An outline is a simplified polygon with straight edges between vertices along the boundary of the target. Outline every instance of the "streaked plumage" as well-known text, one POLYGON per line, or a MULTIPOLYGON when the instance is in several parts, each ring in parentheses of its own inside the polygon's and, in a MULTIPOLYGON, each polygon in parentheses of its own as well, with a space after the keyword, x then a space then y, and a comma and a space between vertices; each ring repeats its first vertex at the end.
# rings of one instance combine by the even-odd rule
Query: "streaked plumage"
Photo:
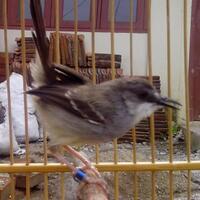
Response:
POLYGON ((66 66, 55 64, 49 62, 49 42, 46 36, 44 23, 42 19, 42 14, 39 0, 31 0, 30 5, 36 36, 33 32, 33 37, 36 44, 41 62, 36 64, 31 63, 31 69, 34 82, 35 88, 26 93, 36 96, 35 101, 38 111, 50 137, 52 145, 63 144, 71 144, 99 143, 109 141, 124 134, 138 122, 163 106, 167 106, 172 108, 176 108, 180 104, 175 101, 161 97, 151 85, 145 80, 130 78, 123 78, 106 82, 98 85, 92 85, 90 81, 73 70, 66 66))

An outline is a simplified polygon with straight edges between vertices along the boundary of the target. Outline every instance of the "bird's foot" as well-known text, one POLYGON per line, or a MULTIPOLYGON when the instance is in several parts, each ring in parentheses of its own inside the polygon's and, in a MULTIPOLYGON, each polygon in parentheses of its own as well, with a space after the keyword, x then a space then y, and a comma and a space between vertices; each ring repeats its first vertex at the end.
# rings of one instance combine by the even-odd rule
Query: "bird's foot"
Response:
POLYGON ((81 171, 92 171, 96 177, 100 178, 101 176, 99 172, 95 167, 90 164, 86 165, 85 165, 79 169, 83 170, 81 171))
POLYGON ((86 183, 89 184, 95 184, 99 186, 100 186, 100 187, 102 190, 106 195, 107 197, 108 195, 108 191, 107 184, 104 180, 100 178, 88 177, 86 183))
POLYGON ((76 196, 80 196, 84 188, 87 186, 89 188, 90 186, 92 190, 95 190, 98 186, 98 191, 101 192, 103 192, 104 196, 106 196, 108 200, 108 194, 107 183, 102 179, 99 176, 97 177, 93 170, 92 172, 90 167, 90 169, 86 169, 87 173, 83 171, 83 170, 79 168, 74 171, 74 179, 80 183, 77 193, 78 195, 76 196), (102 190, 100 191, 99 191, 99 189, 102 190), (96 187, 94 186, 95 184, 96 186, 96 187))
MULTIPOLYGON (((104 198, 101 199, 107 200, 108 198, 108 193, 107 186, 106 182, 102 179, 99 173, 96 168, 93 167, 90 162, 85 163, 83 167, 81 168, 77 168, 72 164, 65 159, 65 157, 60 154, 56 152, 50 151, 53 156, 62 163, 65 164, 71 169, 75 180, 80 183, 77 194, 82 194, 86 192, 84 191, 87 191, 89 196, 93 193, 96 192, 97 196, 101 194, 104 198)), ((83 198, 78 198, 81 199, 83 198)), ((90 199, 92 198, 87 198, 90 199)))
POLYGON ((63 147, 65 151, 79 159, 83 164, 83 167, 79 168, 83 171, 89 170, 89 171, 91 170, 97 177, 101 177, 100 174, 96 168, 92 166, 91 162, 85 157, 71 147, 67 145, 63 145, 63 147))

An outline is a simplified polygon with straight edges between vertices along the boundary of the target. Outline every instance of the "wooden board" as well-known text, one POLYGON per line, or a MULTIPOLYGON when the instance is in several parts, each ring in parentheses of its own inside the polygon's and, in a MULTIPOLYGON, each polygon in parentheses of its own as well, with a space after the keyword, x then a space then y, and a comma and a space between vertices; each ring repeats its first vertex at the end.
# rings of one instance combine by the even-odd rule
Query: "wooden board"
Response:
POLYGON ((8 200, 10 195, 11 185, 11 179, 9 177, 5 177, 1 176, 0 179, 0 200, 8 200))

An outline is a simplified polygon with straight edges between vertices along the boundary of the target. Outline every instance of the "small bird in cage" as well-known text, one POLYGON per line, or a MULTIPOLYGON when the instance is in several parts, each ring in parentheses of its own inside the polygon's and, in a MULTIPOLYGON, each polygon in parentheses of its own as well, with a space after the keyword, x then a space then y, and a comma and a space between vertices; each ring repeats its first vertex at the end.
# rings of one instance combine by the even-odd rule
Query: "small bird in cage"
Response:
MULTIPOLYGON (((80 154, 68 145, 73 145, 94 144, 105 143, 121 136, 132 128, 144 118, 149 116, 155 111, 163 107, 168 107, 174 109, 179 108, 180 104, 176 101, 166 97, 162 97, 149 82, 142 79, 136 79, 132 77, 124 77, 99 84, 93 85, 89 80, 70 68, 59 64, 51 63, 49 57, 49 41, 46 35, 40 2, 39 0, 30 0, 30 8, 34 26, 33 38, 35 42, 40 60, 30 64, 31 74, 34 80, 33 84, 34 88, 26 92, 34 96, 35 104, 43 124, 48 133, 50 139, 49 144, 51 152, 60 162, 65 163, 71 168, 76 178, 80 181, 85 180, 89 181, 84 171, 78 169, 65 160, 63 156, 53 150, 55 146, 62 145, 67 152, 78 158, 84 163, 85 167, 91 168, 90 162, 80 154)), ((99 176, 98 172, 95 169, 95 173, 99 176)))

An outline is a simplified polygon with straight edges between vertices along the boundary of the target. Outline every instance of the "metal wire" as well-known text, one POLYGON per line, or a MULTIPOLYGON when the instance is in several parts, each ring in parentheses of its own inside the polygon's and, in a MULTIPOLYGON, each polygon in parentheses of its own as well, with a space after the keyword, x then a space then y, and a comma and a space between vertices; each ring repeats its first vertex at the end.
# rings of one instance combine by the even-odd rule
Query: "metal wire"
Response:
MULTIPOLYGON (((26 55, 25 38, 25 15, 24 0, 20 0, 20 15, 21 33, 22 53, 22 62, 23 80, 23 90, 26 91, 27 91, 27 87, 26 83, 27 77, 26 60, 26 55)), ((26 165, 28 166, 30 162, 29 156, 30 152, 29 142, 28 125, 28 118, 27 101, 27 96, 25 92, 24 94, 24 109, 25 127, 25 135, 26 153, 26 165)), ((26 199, 30 199, 30 174, 27 174, 26 177, 26 199)))
POLYGON ((9 126, 9 132, 10 150, 10 160, 11 166, 14 162, 13 147, 13 142, 12 125, 12 113, 11 102, 10 85, 10 72, 9 63, 8 46, 7 29, 7 2, 8 1, 4 0, 3 8, 4 24, 4 36, 5 54, 6 71, 7 89, 8 106, 8 110, 9 126))
POLYGON ((129 33, 130 39, 130 75, 133 76, 133 9, 134 11, 133 6, 133 0, 130 0, 130 11, 129 9, 130 15, 129 20, 130 26, 129 24, 130 28, 130 35, 129 33))
POLYGON ((56 58, 56 63, 60 63, 60 43, 59 38, 60 40, 59 33, 59 29, 60 23, 59 25, 60 17, 59 10, 60 10, 59 8, 60 4, 60 0, 56 0, 55 3, 55 24, 56 40, 56 55, 55 60, 56 58))
MULTIPOLYGON (((189 162, 185 161, 175 161, 172 163, 165 161, 167 162, 161 161, 163 162, 156 162, 152 164, 152 162, 137 162, 137 165, 132 162, 117 162, 119 163, 115 164, 112 162, 100 162, 99 164, 91 163, 101 172, 132 172, 136 171, 140 172, 149 171, 155 172, 160 171, 167 171, 171 170, 175 171, 192 170, 199 170, 200 168, 200 161, 193 161, 189 162)), ((65 165, 63 165, 59 163, 48 163, 46 166, 42 163, 31 163, 27 165, 23 163, 14 163, 13 165, 7 164, 0 164, 0 169, 1 173, 21 173, 38 172, 45 173, 66 172, 70 172, 70 169, 65 165)))
MULTIPOLYGON (((191 162, 191 156, 190 158, 191 152, 191 138, 190 129, 190 125, 189 120, 190 122, 189 105, 189 84, 188 67, 188 36, 187 27, 188 23, 187 14, 188 14, 187 10, 188 6, 187 4, 187 0, 184 0, 184 10, 183 15, 184 19, 184 72, 185 90, 185 112, 186 122, 187 148, 187 161, 190 162, 191 162)), ((191 172, 192 171, 188 170, 188 189, 187 187, 188 193, 188 200, 191 199, 191 172)))
POLYGON ((78 4, 77 0, 74 0, 74 59, 75 69, 77 72, 79 68, 78 63, 78 4))
MULTIPOLYGON (((133 25, 134 7, 133 9, 134 5, 134 0, 130 0, 130 11, 129 9, 130 15, 129 19, 130 25, 130 35, 129 33, 130 39, 130 75, 133 76, 133 25)), ((132 130, 133 146, 133 162, 135 165, 137 161, 136 152, 136 131, 134 127, 132 130)), ((137 174, 135 171, 134 176, 133 182, 134 188, 133 187, 134 194, 134 199, 136 200, 138 199, 137 182, 137 174)))
MULTIPOLYGON (((10 150, 10 164, 13 165, 14 163, 13 146, 13 140, 12 123, 12 111, 11 102, 10 85, 10 70, 9 63, 8 46, 7 29, 8 28, 7 15, 7 0, 4 0, 3 3, 3 14, 4 20, 3 18, 4 24, 4 40, 5 56, 5 60, 6 66, 5 64, 6 70, 7 90, 8 106, 8 114, 9 128, 9 132, 10 150)), ((11 199, 14 200, 15 198, 15 182, 14 175, 12 174, 10 174, 11 182, 11 199)))
POLYGON ((92 3, 92 20, 91 18, 92 22, 91 21, 92 27, 91 25, 92 29, 92 34, 91 32, 92 36, 91 38, 92 48, 92 68, 93 72, 92 77, 93 84, 96 84, 96 70, 95 55, 95 34, 96 18, 96 0, 93 0, 92 3))
MULTIPOLYGON (((20 0, 21 5, 20 8, 20 12, 21 30, 21 34, 22 52, 22 62, 23 80, 23 90, 26 91, 27 91, 27 87, 26 82, 27 78, 26 61, 26 55, 25 38, 25 24, 24 1, 22 0, 20 0)), ((26 164, 28 165, 30 161, 29 158, 29 143, 28 126, 28 119, 27 102, 27 96, 25 92, 24 95, 24 106, 25 124, 25 132, 26 154, 26 164)))
MULTIPOLYGON (((152 37, 151 30, 152 32, 151 27, 151 0, 149 0, 148 5, 148 64, 149 76, 149 80, 151 84, 153 84, 152 61, 152 37)), ((150 130, 151 134, 150 138, 151 142, 151 153, 152 161, 154 164, 155 160, 155 137, 154 120, 154 115, 151 115, 150 120, 150 130)))
POLYGON ((44 175, 44 198, 42 199, 47 200, 48 200, 48 175, 46 172, 44 175))
POLYGON ((111 42, 110 40, 111 44, 111 76, 112 80, 115 79, 116 74, 115 63, 115 57, 114 53, 115 55, 114 39, 115 23, 115 9, 114 11, 115 5, 115 0, 111 0, 110 3, 110 11, 109 9, 110 13, 110 26, 111 42))
MULTIPOLYGON (((60 20, 60 0, 56 0, 55 3, 55 24, 56 40, 56 49, 55 47, 56 51, 55 50, 56 54, 56 58, 55 56, 56 63, 60 64, 60 32, 59 34, 60 22, 59 24, 60 20)), ((61 199, 64 200, 65 198, 65 191, 64 184, 65 180, 64 173, 61 173, 60 176, 60 189, 61 199)), ((59 153, 63 154, 63 152, 61 148, 60 150, 61 152, 59 153)))
MULTIPOLYGON (((152 44, 151 21, 151 0, 149 0, 148 3, 148 37, 148 63, 149 77, 149 81, 152 85, 153 84, 152 67, 152 44)), ((150 117, 150 134, 151 151, 151 155, 152 163, 155 163, 155 129, 154 124, 155 124, 154 120, 154 116, 153 113, 150 117)), ((151 196, 152 195, 151 199, 154 200, 156 197, 156 183, 155 172, 152 172, 152 177, 151 175, 152 181, 152 192, 151 196)))
POLYGON ((60 183, 61 185, 60 190, 61 194, 60 192, 61 196, 61 200, 64 200, 65 198, 65 185, 64 187, 65 180, 64 173, 61 173, 60 176, 60 183))
MULTIPOLYGON (((96 61, 95 56, 95 36, 96 20, 96 0, 94 0, 90 3, 92 3, 92 9, 91 26, 91 36, 92 52, 92 80, 93 84, 96 84, 96 64, 95 59, 96 61)), ((99 145, 96 145, 95 147, 96 159, 96 163, 99 163, 99 145)))
MULTIPOLYGON (((43 140, 44 156, 44 165, 46 166, 48 162, 47 151, 47 136, 44 126, 43 129, 43 140)), ((47 200, 48 200, 48 175, 46 172, 44 175, 44 199, 47 200)))
MULTIPOLYGON (((115 49, 114 40, 115 22, 115 0, 111 0, 110 3, 109 9, 110 15, 110 25, 111 43, 111 79, 114 80, 116 76, 115 61, 115 49)), ((115 172, 114 175, 114 196, 116 200, 119 198, 119 177, 118 173, 115 172)), ((114 163, 117 164, 118 160, 118 150, 117 152, 118 147, 117 143, 117 139, 116 138, 113 142, 114 148, 114 163)))
MULTIPOLYGON (((167 18, 166 16, 167 22, 167 73, 168 91, 168 96, 170 99, 172 95, 171 94, 171 45, 170 28, 170 2, 171 1, 167 0, 166 4, 166 8, 167 18)), ((173 141, 172 124, 172 109, 170 108, 167 109, 168 127, 169 147, 169 162, 172 163, 173 161, 173 141)), ((174 199, 173 190, 173 171, 169 171, 169 196, 170 200, 172 200, 174 199)))

